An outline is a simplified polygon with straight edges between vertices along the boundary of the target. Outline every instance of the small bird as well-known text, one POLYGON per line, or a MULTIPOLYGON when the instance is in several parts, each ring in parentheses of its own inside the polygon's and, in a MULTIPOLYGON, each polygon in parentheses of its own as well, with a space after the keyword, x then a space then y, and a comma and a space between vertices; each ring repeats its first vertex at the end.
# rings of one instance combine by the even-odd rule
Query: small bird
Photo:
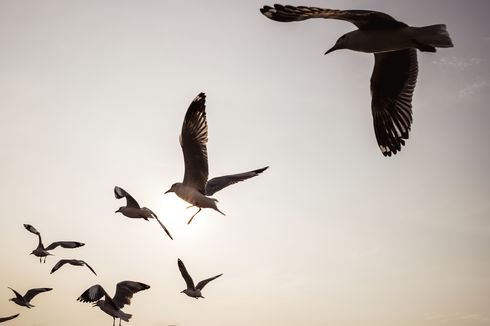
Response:
POLYGON ((67 263, 76 266, 86 266, 96 275, 97 275, 93 268, 83 260, 71 259, 60 259, 52 269, 50 273, 51 274, 58 270, 60 268, 67 263))
POLYGON ((188 296, 193 297, 197 299, 200 298, 204 298, 201 293, 201 291, 205 286, 206 284, 215 279, 219 277, 224 274, 220 274, 210 278, 200 281, 195 287, 193 281, 191 277, 187 271, 185 266, 183 262, 179 259, 178 260, 178 266, 181 273, 186 283, 187 287, 185 290, 181 291, 181 293, 185 293, 188 296))
POLYGON ((202 208, 211 208, 224 215, 216 206, 217 199, 209 197, 220 190, 230 185, 250 178, 258 175, 267 169, 267 167, 243 173, 222 176, 208 180, 208 165, 207 152, 208 130, 205 108, 205 93, 199 93, 190 105, 185 116, 180 137, 180 144, 183 151, 185 167, 184 178, 182 183, 175 183, 165 193, 173 192, 192 205, 188 207, 198 207, 199 209, 190 219, 187 224, 190 224, 193 218, 200 212, 202 208))
POLYGON ((386 13, 367 10, 338 10, 313 7, 284 5, 275 4, 274 7, 266 6, 260 9, 261 13, 270 19, 281 22, 287 22, 300 21, 312 18, 322 18, 344 20, 353 23, 358 29, 341 36, 333 47, 328 50, 325 54, 341 49, 347 49, 360 52, 373 53, 375 58, 374 68, 371 78, 371 91, 372 99, 371 104, 375 133, 379 148, 384 156, 390 156, 397 153, 405 143, 405 139, 408 139, 412 121, 412 98, 418 74, 417 49, 424 52, 436 52, 436 47, 443 48, 454 47, 446 29, 446 25, 442 24, 420 27, 412 27, 395 19, 386 13))
POLYGON ((19 314, 16 314, 11 316, 5 317, 0 317, 0 323, 13 319, 19 316, 19 314))
POLYGON ((117 284, 115 294, 113 298, 110 297, 101 285, 95 285, 86 290, 77 300, 81 302, 95 302, 92 307, 98 306, 103 311, 113 317, 113 326, 115 325, 115 319, 119 317, 119 326, 121 325, 121 320, 128 322, 132 315, 125 313, 121 310, 125 305, 129 305, 134 294, 140 291, 149 289, 151 287, 143 283, 131 281, 122 281, 117 284), (104 296, 105 296, 105 300, 99 300, 104 296))
POLYGON ((30 304, 30 301, 37 295, 44 292, 50 291, 53 289, 51 288, 36 288, 28 290, 24 296, 23 296, 15 290, 9 287, 14 293, 17 297, 9 299, 9 301, 12 301, 17 304, 28 308, 35 307, 34 305, 30 304))
POLYGON ((42 242, 41 235, 33 226, 28 224, 24 224, 24 226, 28 231, 37 235, 39 240, 38 247, 30 253, 40 258, 40 263, 44 256, 44 264, 46 261, 46 257, 49 255, 53 255, 47 252, 59 246, 63 248, 77 248, 85 245, 84 243, 72 241, 60 241, 51 243, 48 247, 45 248, 42 242))
POLYGON ((120 212, 125 216, 131 218, 141 218, 149 222, 149 218, 155 218, 161 226, 167 235, 173 240, 172 236, 168 230, 160 220, 155 213, 148 208, 145 207, 141 208, 136 200, 128 193, 123 189, 115 185, 114 192, 116 199, 126 198, 126 206, 123 206, 114 212, 116 213, 120 212))

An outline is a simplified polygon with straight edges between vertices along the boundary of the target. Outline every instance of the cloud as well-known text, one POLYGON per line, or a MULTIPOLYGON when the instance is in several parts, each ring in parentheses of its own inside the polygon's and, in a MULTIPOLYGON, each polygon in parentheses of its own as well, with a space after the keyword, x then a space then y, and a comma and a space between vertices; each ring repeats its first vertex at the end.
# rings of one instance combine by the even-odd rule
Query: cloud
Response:
POLYGON ((453 57, 442 57, 437 60, 434 60, 433 63, 438 66, 443 67, 448 67, 454 69, 458 71, 464 71, 473 66, 478 65, 483 61, 479 58, 474 57, 472 58, 467 59, 459 58, 455 56, 451 56, 453 57))
POLYGON ((490 88, 490 80, 481 80, 483 81, 476 82, 469 84, 468 84, 458 92, 458 94, 460 98, 464 98, 476 94, 476 93, 486 89, 490 88))

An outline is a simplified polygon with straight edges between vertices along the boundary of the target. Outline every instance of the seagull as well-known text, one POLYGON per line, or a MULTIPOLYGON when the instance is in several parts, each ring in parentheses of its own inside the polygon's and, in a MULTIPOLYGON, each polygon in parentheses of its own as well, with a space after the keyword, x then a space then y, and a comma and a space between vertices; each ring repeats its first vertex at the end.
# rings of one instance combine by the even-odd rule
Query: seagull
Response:
POLYGON ((181 293, 185 293, 188 296, 193 297, 197 299, 200 298, 204 298, 201 293, 201 291, 205 286, 206 284, 215 279, 219 277, 224 274, 220 274, 210 278, 200 281, 195 287, 193 281, 191 277, 187 271, 185 266, 183 262, 179 259, 178 260, 178 266, 181 273, 186 283, 187 287, 185 290, 181 291, 181 293))
POLYGON ((367 10, 338 10, 313 7, 281 5, 275 3, 274 7, 266 6, 260 9, 261 13, 272 20, 283 22, 301 21, 313 18, 322 18, 344 20, 353 23, 358 29, 341 36, 333 47, 328 50, 325 54, 341 49, 347 49, 360 52, 373 53, 375 59, 374 68, 371 78, 371 91, 372 99, 371 104, 375 133, 379 148, 385 157, 397 153, 405 143, 405 139, 408 139, 412 121, 412 99, 418 72, 417 53, 416 49, 425 52, 436 52, 436 47, 443 48, 454 47, 446 29, 446 25, 442 24, 420 27, 412 27, 395 19, 386 13, 367 10))
POLYGON ((11 301, 21 306, 24 306, 30 309, 31 307, 35 307, 34 305, 30 304, 30 301, 37 295, 44 292, 50 291, 53 289, 51 288, 36 288, 28 290, 24 296, 23 296, 15 290, 9 287, 14 293, 17 296, 8 300, 11 301))
POLYGON ((140 291, 149 289, 151 287, 143 283, 131 281, 122 281, 117 284, 116 288, 116 292, 113 298, 110 297, 101 285, 95 285, 86 290, 77 300, 83 302, 95 302, 92 307, 98 306, 103 311, 113 317, 113 326, 115 326, 115 319, 119 317, 119 326, 121 325, 121 320, 128 322, 132 315, 125 313, 121 310, 125 305, 129 305, 134 294, 140 291), (99 300, 104 296, 105 296, 105 300, 99 300))
POLYGON ((198 207, 199 209, 190 219, 187 224, 190 224, 195 216, 200 212, 202 208, 211 208, 224 215, 216 206, 217 199, 209 197, 220 190, 235 183, 257 176, 269 167, 266 167, 248 172, 218 177, 208 180, 208 165, 207 152, 208 130, 205 108, 205 94, 201 93, 194 98, 190 105, 185 116, 180 137, 180 143, 184 157, 185 169, 184 178, 182 183, 175 183, 165 193, 173 192, 192 205, 188 207, 198 207))
POLYGON ((60 259, 52 269, 50 273, 51 274, 58 270, 60 268, 67 263, 76 266, 87 266, 96 276, 97 274, 96 273, 89 264, 82 260, 72 259, 60 259))
POLYGON ((126 205, 119 208, 115 213, 119 212, 126 216, 130 218, 142 218, 149 222, 149 218, 155 218, 169 237, 173 240, 173 239, 170 233, 160 220, 155 213, 148 208, 145 207, 141 208, 136 200, 128 193, 123 189, 115 185, 114 192, 116 199, 126 198, 126 205))
POLYGON ((40 263, 44 256, 44 262, 46 262, 46 257, 51 254, 47 251, 54 249, 59 246, 63 248, 77 248, 85 245, 84 243, 72 241, 60 241, 51 243, 48 247, 45 248, 42 242, 41 236, 39 232, 33 226, 28 224, 24 224, 24 226, 28 231, 37 235, 39 239, 38 247, 30 253, 40 258, 40 263))
POLYGON ((0 323, 13 319, 19 316, 19 314, 15 314, 17 315, 14 315, 6 317, 0 317, 0 323))

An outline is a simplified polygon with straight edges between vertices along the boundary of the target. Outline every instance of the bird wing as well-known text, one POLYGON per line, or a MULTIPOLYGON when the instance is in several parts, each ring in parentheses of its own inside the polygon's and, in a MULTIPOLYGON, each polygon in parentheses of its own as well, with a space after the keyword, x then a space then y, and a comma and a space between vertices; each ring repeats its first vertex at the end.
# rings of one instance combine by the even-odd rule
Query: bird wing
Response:
POLYGON ((19 316, 19 314, 16 314, 11 316, 5 317, 0 317, 0 323, 3 322, 13 319, 19 316))
POLYGON ((24 300, 23 296, 18 292, 12 288, 8 287, 8 288, 12 290, 18 299, 23 300, 24 300))
POLYGON ((28 290, 24 296, 25 301, 29 302, 37 295, 44 292, 50 291, 53 289, 51 288, 36 288, 28 290))
POLYGON ((128 193, 123 189, 117 186, 115 186, 114 189, 114 193, 116 198, 119 199, 126 197, 126 206, 129 207, 140 208, 140 207, 136 200, 128 193))
POLYGON ((218 275, 217 275, 213 277, 203 280, 198 283, 196 287, 197 289, 202 290, 205 286, 206 284, 215 279, 219 277, 224 274, 220 274, 218 275))
POLYGON ((113 300, 107 293, 101 285, 97 284, 89 288, 77 298, 77 301, 84 302, 95 302, 99 300, 104 296, 105 296, 105 300, 111 304, 115 309, 118 309, 117 305, 115 304, 113 300))
POLYGON ((56 265, 52 268, 51 273, 51 274, 58 270, 61 267, 67 263, 77 266, 81 266, 85 265, 86 266, 96 275, 97 275, 95 271, 84 261, 83 260, 69 259, 63 259, 59 261, 58 261, 56 265))
POLYGON ((187 271, 185 266, 183 262, 179 259, 178 260, 178 266, 182 276, 184 279, 186 283, 187 289, 195 290, 193 289, 195 289, 193 280, 187 271))
POLYGON ((84 243, 73 241, 57 241, 59 242, 54 242, 49 245, 49 246, 44 249, 46 250, 50 250, 54 249, 59 246, 60 246, 63 248, 69 248, 71 249, 80 247, 85 245, 84 243))
POLYGON ((242 173, 217 177, 210 180, 206 183, 205 191, 205 195, 210 196, 222 189, 228 186, 236 183, 256 176, 264 171, 269 167, 264 167, 264 168, 242 173))
POLYGON ((42 247, 43 246, 40 232, 35 228, 32 225, 28 224, 23 224, 23 225, 26 229, 27 230, 32 233, 37 235, 39 240, 38 245, 38 246, 42 247))
POLYGON ((70 262, 71 261, 66 259, 62 259, 60 260, 55 264, 50 273, 51 274, 58 270, 60 268, 65 264, 70 262))
POLYGON ((318 18, 335 19, 347 21, 355 25, 360 29, 374 29, 398 27, 408 26, 406 24, 398 21, 389 15, 381 12, 366 10, 343 10, 327 9, 315 7, 297 6, 274 4, 274 7, 266 6, 260 9, 261 13, 270 19, 281 22, 285 22, 300 21, 312 18, 318 18))
POLYGON ((416 49, 407 49, 397 51, 378 53, 375 54, 375 64, 371 79, 372 111, 375 133, 378 144, 384 156, 390 156, 397 153, 405 143, 404 139, 408 139, 412 121, 412 98, 416 82, 418 71, 417 56, 416 49))
POLYGON ((149 289, 151 287, 143 283, 131 281, 123 281, 118 283, 116 288, 116 292, 113 299, 114 302, 118 308, 123 308, 125 304, 129 305, 133 296, 133 294, 143 290, 149 289))
POLYGON ((144 207, 146 208, 143 208, 150 212, 152 216, 156 219, 168 236, 173 240, 173 238, 168 230, 160 220, 156 214, 148 208, 144 207))
POLYGON ((84 261, 82 261, 84 265, 90 269, 95 275, 97 275, 95 271, 89 264, 84 261))
POLYGON ((194 188, 203 193, 208 176, 208 162, 207 153, 208 129, 205 108, 205 94, 201 93, 194 98, 187 111, 184 120, 180 137, 180 143, 183 151, 185 166, 185 170, 183 184, 194 188))

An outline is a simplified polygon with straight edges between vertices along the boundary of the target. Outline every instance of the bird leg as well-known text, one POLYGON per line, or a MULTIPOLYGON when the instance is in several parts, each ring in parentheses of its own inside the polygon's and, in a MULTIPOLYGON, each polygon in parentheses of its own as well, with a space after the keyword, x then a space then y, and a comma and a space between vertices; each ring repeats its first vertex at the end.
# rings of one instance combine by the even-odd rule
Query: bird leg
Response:
POLYGON ((113 326, 115 326, 115 319, 117 318, 113 317, 113 326))
POLYGON ((121 326, 121 317, 119 321, 119 326, 121 326))
POLYGON ((42 263, 42 257, 40 257, 40 263, 42 263))
POLYGON ((203 209, 199 207, 199 210, 193 215, 192 216, 188 222, 187 224, 190 224, 195 216, 203 209))

